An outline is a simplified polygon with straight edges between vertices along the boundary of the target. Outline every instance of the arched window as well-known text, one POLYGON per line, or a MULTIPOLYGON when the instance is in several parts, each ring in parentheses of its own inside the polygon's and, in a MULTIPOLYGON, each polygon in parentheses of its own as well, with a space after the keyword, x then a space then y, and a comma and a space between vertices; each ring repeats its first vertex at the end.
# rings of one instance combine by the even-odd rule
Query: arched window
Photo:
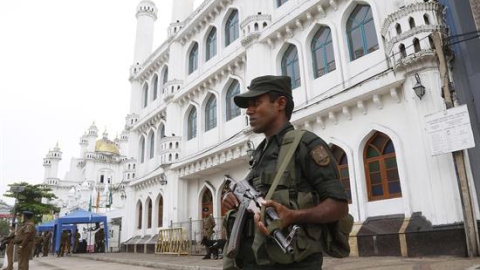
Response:
POLYGON ((428 14, 424 14, 423 16, 425 24, 428 25, 430 25, 430 21, 429 16, 428 14))
POLYGON ((188 121, 187 136, 188 140, 195 138, 197 134, 196 135, 197 129, 197 116, 196 109, 197 108, 193 107, 190 112, 188 116, 188 121))
POLYGON ((149 157, 151 160, 154 156, 155 150, 155 137, 153 131, 150 135, 149 140, 149 157))
POLYGON ((189 57, 189 74, 190 74, 196 70, 197 70, 198 66, 198 43, 195 43, 190 52, 189 57))
POLYGON ((213 198, 212 194, 209 189, 205 189, 205 190, 202 197, 202 219, 209 216, 211 214, 213 214, 213 198))
POLYGON ((145 138, 142 136, 140 143, 139 156, 139 158, 141 163, 144 163, 145 159, 145 138))
POLYGON ((297 48, 293 45, 289 45, 284 55, 283 56, 281 63, 282 75, 289 76, 291 77, 292 81, 292 89, 294 89, 300 86, 301 84, 300 72, 298 55, 297 48))
POLYGON ((404 44, 400 44, 399 47, 400 56, 401 58, 405 58, 407 56, 406 51, 404 44))
POLYGON ((154 75, 153 84, 153 100, 156 100, 158 93, 158 85, 159 81, 158 76, 157 74, 154 75))
POLYGON ((416 52, 420 52, 421 50, 421 48, 419 40, 416 37, 413 41, 414 51, 416 52))
POLYGON ((206 61, 210 60, 212 57, 216 55, 217 51, 217 41, 216 28, 212 28, 209 34, 208 35, 206 43, 206 61))
POLYGON ((396 29, 397 35, 400 35, 402 33, 402 29, 400 24, 398 22, 395 27, 396 29))
POLYGON ((240 86, 238 81, 237 80, 233 80, 233 81, 229 87, 226 94, 226 120, 228 121, 240 115, 240 109, 234 102, 233 97, 238 94, 240 93, 240 86))
POLYGON ((351 187, 350 184, 349 171, 348 160, 346 155, 342 148, 339 147, 335 145, 332 145, 331 150, 336 162, 339 173, 341 183, 343 184, 347 197, 349 203, 352 203, 351 187))
POLYGON ((160 197, 158 203, 158 217, 157 221, 158 227, 163 227, 163 196, 160 195, 160 197))
POLYGON ((369 141, 368 141, 364 150, 364 160, 367 183, 369 201, 379 200, 402 197, 400 181, 397 165, 395 150, 393 143, 389 137, 380 132, 376 132, 369 141))
POLYGON ((151 228, 152 226, 152 208, 153 208, 151 199, 148 199, 148 204, 147 221, 147 228, 151 228))
POLYGON ((143 88, 143 106, 144 108, 147 107, 148 103, 148 84, 145 84, 143 88))
POLYGON ((408 21, 409 21, 409 23, 410 29, 411 29, 415 28, 416 24, 415 26, 415 19, 414 21, 413 17, 410 17, 408 21))
POLYGON ((350 16, 347 23, 347 36, 350 55, 350 59, 354 60, 359 58, 378 49, 378 44, 377 35, 372 14, 371 7, 367 5, 357 5, 350 16))
POLYGON ((225 48, 229 45, 239 37, 239 26, 238 22, 239 20, 238 15, 238 11, 237 10, 233 10, 230 15, 225 25, 225 48))
POLYGON ((311 47, 312 52, 313 64, 314 77, 317 78, 322 76, 327 73, 336 69, 335 60, 332 41, 330 28, 326 27, 322 27, 316 33, 312 40, 311 47))
POLYGON ((163 73, 162 94, 165 93, 165 85, 168 81, 168 67, 169 66, 165 67, 165 69, 163 73))
POLYGON ((207 131, 216 127, 217 125, 217 112, 216 97, 212 94, 208 101, 205 108, 205 131, 207 131))
POLYGON ((137 204, 137 213, 138 217, 137 222, 137 229, 141 229, 142 227, 142 216, 143 210, 142 203, 139 201, 137 204))
POLYGON ((165 137, 165 126, 162 124, 161 124, 159 132, 159 138, 161 139, 165 137))
POLYGON ((277 6, 278 7, 279 7, 289 1, 290 0, 276 0, 277 6))

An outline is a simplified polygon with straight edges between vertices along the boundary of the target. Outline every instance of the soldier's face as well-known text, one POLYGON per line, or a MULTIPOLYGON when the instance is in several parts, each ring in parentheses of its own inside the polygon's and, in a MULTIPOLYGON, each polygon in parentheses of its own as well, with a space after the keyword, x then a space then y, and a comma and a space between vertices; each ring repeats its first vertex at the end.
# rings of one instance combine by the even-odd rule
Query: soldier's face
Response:
POLYGON ((248 107, 246 112, 249 117, 250 125, 255 133, 265 133, 266 136, 271 136, 274 131, 275 127, 276 120, 279 114, 278 105, 278 101, 271 102, 268 93, 260 96, 253 98, 249 100, 248 107))

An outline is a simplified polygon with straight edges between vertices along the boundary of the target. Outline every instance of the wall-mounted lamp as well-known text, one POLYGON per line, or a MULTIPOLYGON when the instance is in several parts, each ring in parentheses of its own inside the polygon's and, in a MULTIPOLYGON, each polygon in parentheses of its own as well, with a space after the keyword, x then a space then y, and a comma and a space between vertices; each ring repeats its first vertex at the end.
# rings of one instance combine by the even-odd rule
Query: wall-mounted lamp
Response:
POLYGON ((166 185, 168 182, 165 174, 163 172, 160 176, 160 184, 162 185, 166 185))
POLYGON ((414 93, 419 97, 420 101, 425 94, 425 88, 421 83, 420 78, 418 74, 419 73, 415 73, 416 84, 413 86, 413 90, 416 92, 414 93))

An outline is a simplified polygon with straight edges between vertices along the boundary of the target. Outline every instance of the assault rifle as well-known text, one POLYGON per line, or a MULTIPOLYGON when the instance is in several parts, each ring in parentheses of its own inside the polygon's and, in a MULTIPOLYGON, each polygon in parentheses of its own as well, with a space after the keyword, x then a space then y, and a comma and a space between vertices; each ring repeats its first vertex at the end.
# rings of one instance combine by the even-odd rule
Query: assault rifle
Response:
MULTIPOLYGON (((262 204, 260 203, 264 201, 263 195, 252 187, 248 181, 244 180, 237 182, 228 175, 225 175, 228 187, 236 197, 240 204, 237 211, 235 220, 228 243, 227 252, 227 257, 234 258, 238 254, 241 238, 247 217, 247 210, 253 214, 260 213, 262 204)), ((293 253, 293 248, 291 245, 293 239, 300 226, 294 225, 286 238, 280 229, 276 229, 271 232, 270 236, 274 238, 276 242, 286 255, 293 253)), ((267 207, 265 210, 265 225, 268 226, 272 221, 280 219, 278 215, 273 207, 267 207)))

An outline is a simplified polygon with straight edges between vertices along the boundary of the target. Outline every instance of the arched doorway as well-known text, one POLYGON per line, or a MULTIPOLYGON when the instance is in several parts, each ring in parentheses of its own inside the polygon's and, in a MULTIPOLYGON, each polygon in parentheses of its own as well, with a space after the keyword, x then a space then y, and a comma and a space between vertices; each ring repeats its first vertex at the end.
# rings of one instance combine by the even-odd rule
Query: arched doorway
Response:
POLYGON ((206 188, 202 196, 202 206, 201 215, 202 219, 203 219, 211 214, 213 214, 213 197, 211 191, 207 188, 206 188))

